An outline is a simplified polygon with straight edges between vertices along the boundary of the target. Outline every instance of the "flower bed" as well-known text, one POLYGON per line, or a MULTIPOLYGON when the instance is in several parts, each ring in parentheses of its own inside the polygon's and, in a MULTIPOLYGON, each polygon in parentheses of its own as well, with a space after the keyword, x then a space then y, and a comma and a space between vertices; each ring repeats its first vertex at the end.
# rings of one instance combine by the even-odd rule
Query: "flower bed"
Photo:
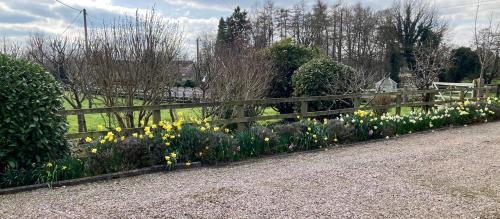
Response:
POLYGON ((213 164, 219 162, 231 162, 259 156, 315 149, 337 144, 390 137, 452 125, 462 125, 485 122, 500 119, 500 101, 496 98, 488 98, 487 100, 475 102, 468 102, 448 107, 441 107, 427 113, 412 113, 408 115, 400 116, 385 115, 377 116, 372 111, 357 111, 352 114, 340 115, 334 119, 326 119, 322 120, 298 118, 296 122, 284 124, 274 124, 266 126, 254 126, 242 131, 236 131, 212 125, 208 121, 194 118, 184 118, 180 113, 179 120, 174 123, 163 121, 158 124, 146 127, 139 133, 124 133, 120 127, 109 130, 108 134, 98 139, 93 139, 88 136, 85 140, 85 153, 77 157, 69 155, 62 159, 40 164, 33 164, 33 170, 7 170, 0 175, 0 186, 9 187, 37 183, 49 183, 60 180, 91 176, 164 164, 166 169, 172 168, 177 162, 185 162, 187 167, 193 162, 200 161, 205 164, 213 164))

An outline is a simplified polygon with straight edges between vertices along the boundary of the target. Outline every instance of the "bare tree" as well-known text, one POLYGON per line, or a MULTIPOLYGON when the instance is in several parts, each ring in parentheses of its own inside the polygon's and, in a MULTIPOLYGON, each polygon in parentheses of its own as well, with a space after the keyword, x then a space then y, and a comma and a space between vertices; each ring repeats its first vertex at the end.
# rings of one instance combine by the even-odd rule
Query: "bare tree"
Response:
MULTIPOLYGON (((90 46, 89 63, 96 87, 103 100, 104 104, 109 107, 118 106, 153 105, 158 104, 165 100, 178 78, 172 63, 180 56, 182 39, 182 34, 177 25, 168 22, 159 17, 154 10, 143 15, 136 13, 135 17, 127 17, 114 21, 111 25, 95 31, 95 35, 90 46)), ((146 126, 153 112, 149 111, 139 111, 138 115, 131 112, 121 113, 114 113, 117 123, 122 127, 146 126)))
POLYGON ((498 74, 498 60, 500 45, 500 22, 496 23, 493 19, 493 15, 490 16, 487 26, 478 30, 478 25, 477 25, 479 9, 479 5, 478 4, 476 11, 474 33, 474 45, 477 54, 479 58, 480 66, 480 78, 479 78, 481 85, 486 82, 486 83, 490 83, 498 74))
MULTIPOLYGON (((28 43, 28 59, 29 59, 45 67, 48 71, 52 73, 57 80, 61 82, 65 91, 63 98, 70 104, 73 109, 83 109, 83 102, 91 96, 92 81, 88 71, 87 60, 85 54, 84 42, 80 39, 76 39, 71 41, 67 38, 55 38, 38 34, 31 37, 28 43)), ((79 132, 83 132, 87 131, 86 123, 84 115, 78 115, 78 128, 79 132)))
MULTIPOLYGON (((207 37, 202 44, 202 48, 200 62, 197 66, 202 73, 203 77, 201 88, 204 92, 203 96, 205 101, 222 101, 243 100, 264 98, 268 91, 272 73, 272 63, 263 56, 262 51, 252 48, 248 48, 244 50, 236 51, 229 48, 223 49, 215 49, 215 42, 207 37)), ((205 117, 227 118, 234 117, 236 112, 231 109, 216 107, 211 109, 206 109, 205 117)), ((245 106, 245 115, 252 115, 258 114, 263 108, 252 106, 245 106)))
POLYGON ((418 90, 429 89, 433 84, 433 82, 437 81, 438 77, 441 73, 447 69, 450 62, 450 52, 449 48, 444 45, 441 45, 437 47, 418 47, 414 53, 415 61, 415 66, 412 77, 412 83, 418 90))
POLYGON ((15 58, 19 58, 24 57, 26 56, 25 52, 19 42, 17 42, 7 41, 7 40, 4 35, 2 46, 2 47, 0 50, 0 54, 5 54, 15 58))

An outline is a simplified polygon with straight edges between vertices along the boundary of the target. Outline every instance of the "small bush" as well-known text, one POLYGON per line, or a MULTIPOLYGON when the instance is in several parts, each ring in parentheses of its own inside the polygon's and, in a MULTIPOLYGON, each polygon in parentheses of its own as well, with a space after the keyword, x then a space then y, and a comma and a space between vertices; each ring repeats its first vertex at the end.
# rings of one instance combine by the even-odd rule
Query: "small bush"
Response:
POLYGON ((371 101, 371 105, 374 106, 378 106, 382 108, 377 108, 373 109, 373 112, 378 116, 380 116, 387 113, 389 108, 383 106, 387 106, 393 103, 394 99, 389 95, 376 95, 371 101))
MULTIPOLYGON (((343 94, 349 90, 346 84, 348 77, 354 73, 354 69, 348 66, 338 63, 327 58, 316 58, 301 66, 294 74, 292 78, 294 93, 295 96, 321 96, 343 94)), ((336 109, 349 107, 353 106, 350 100, 339 100, 334 102, 328 101, 309 102, 309 110, 316 111, 321 111, 329 109, 336 109)))
POLYGON ((58 112, 63 109, 62 95, 62 89, 55 79, 39 65, 35 65, 23 60, 16 60, 4 55, 0 55, 0 156, 0 171, 4 170, 7 166, 17 168, 31 168, 32 163, 44 162, 62 157, 67 151, 67 143, 64 137, 67 129, 65 119, 65 117, 58 112))
POLYGON ((117 153, 119 153, 122 159, 121 164, 123 169, 132 169, 145 167, 153 165, 165 156, 163 153, 153 160, 152 153, 153 150, 150 150, 150 147, 146 141, 142 141, 136 138, 128 138, 123 141, 119 144, 117 148, 117 153))
POLYGON ((122 163, 123 158, 119 152, 117 144, 111 141, 105 141, 101 143, 90 144, 86 155, 87 159, 86 165, 86 169, 89 175, 96 175, 110 173, 119 171, 124 169, 122 163))

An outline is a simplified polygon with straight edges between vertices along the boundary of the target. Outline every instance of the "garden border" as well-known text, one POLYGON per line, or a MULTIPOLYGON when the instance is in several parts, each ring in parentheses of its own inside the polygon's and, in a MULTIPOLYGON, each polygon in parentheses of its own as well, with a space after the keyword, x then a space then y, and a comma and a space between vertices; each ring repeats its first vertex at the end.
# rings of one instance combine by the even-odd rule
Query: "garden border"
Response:
MULTIPOLYGON (((123 178, 153 173, 161 172, 166 170, 166 165, 156 165, 154 166, 131 170, 112 173, 80 178, 71 179, 67 180, 57 181, 50 184, 46 183, 42 184, 37 184, 15 187, 0 189, 0 196, 2 195, 13 194, 21 192, 31 191, 43 188, 50 188, 67 186, 71 186, 102 181, 107 180, 123 178)), ((191 167, 197 167, 201 166, 201 162, 192 162, 189 167, 184 163, 177 163, 171 171, 185 170, 191 167)))
MULTIPOLYGON (((50 185, 46 184, 38 184, 0 189, 0 195, 4 195, 36 190, 43 188, 49 188, 79 185, 89 183, 93 183, 106 180, 125 178, 153 173, 161 172, 165 170, 166 165, 156 165, 154 166, 132 170, 106 174, 60 181, 55 182, 50 185)), ((353 142, 344 144, 331 144, 326 147, 303 151, 299 151, 290 153, 286 153, 266 155, 239 161, 229 162, 219 162, 213 165, 202 165, 201 162, 195 162, 191 163, 190 167, 200 167, 204 166, 212 168, 219 168, 242 165, 259 161, 264 159, 279 158, 284 158, 304 154, 314 153, 331 149, 336 149, 354 147, 363 144, 386 141, 388 139, 381 138, 377 139, 372 139, 364 141, 353 142)), ((396 137, 391 137, 391 139, 395 139, 407 137, 415 135, 421 135, 431 133, 438 131, 444 131, 466 127, 459 125, 449 125, 444 127, 406 134, 400 135, 396 137)), ((172 171, 186 170, 188 168, 185 163, 178 163, 172 171)), ((471 124, 467 124, 467 126, 478 126, 485 123, 473 123, 471 124)), ((491 121, 494 122, 500 122, 500 121, 491 121)))

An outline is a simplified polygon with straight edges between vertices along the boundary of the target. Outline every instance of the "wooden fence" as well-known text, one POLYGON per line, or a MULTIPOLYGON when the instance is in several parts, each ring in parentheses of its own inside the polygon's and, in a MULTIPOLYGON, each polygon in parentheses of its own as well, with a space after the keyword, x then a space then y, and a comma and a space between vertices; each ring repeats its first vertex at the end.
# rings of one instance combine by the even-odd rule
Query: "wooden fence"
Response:
MULTIPOLYGON (((60 113, 67 115, 108 114, 122 112, 151 111, 153 118, 153 124, 157 124, 162 120, 161 115, 161 110, 192 108, 197 108, 218 107, 222 106, 231 107, 237 112, 235 118, 211 121, 211 123, 224 125, 237 123, 240 129, 244 127, 245 123, 257 121, 296 118, 297 116, 308 117, 313 117, 335 115, 343 113, 351 113, 358 110, 371 110, 369 109, 395 108, 396 114, 401 115, 401 107, 417 107, 442 105, 465 101, 467 92, 476 92, 480 94, 481 98, 487 97, 491 92, 495 92, 498 98, 500 90, 500 85, 494 85, 481 88, 465 88, 422 90, 401 90, 396 92, 376 93, 360 93, 340 95, 304 97, 280 98, 259 99, 251 100, 240 100, 224 102, 179 103, 147 106, 135 106, 129 107, 125 106, 72 110, 65 110, 60 113), (248 117, 244 117, 244 106, 253 105, 272 106, 281 103, 292 103, 297 104, 299 111, 289 114, 267 115, 248 117), (308 112, 308 103, 316 101, 327 101, 344 100, 351 99, 354 107, 333 110, 308 112), (384 105, 375 105, 370 103, 373 98, 380 95, 391 96, 394 100, 392 103, 384 105), (449 96, 443 100, 436 100, 436 94, 447 95, 449 96), (422 101, 424 94, 428 97, 426 102, 422 101)), ((104 135, 108 131, 97 131, 93 132, 88 132, 70 133, 66 135, 67 139, 76 139, 90 136, 94 137, 104 135)), ((130 128, 123 131, 138 131, 143 128, 130 128)))

